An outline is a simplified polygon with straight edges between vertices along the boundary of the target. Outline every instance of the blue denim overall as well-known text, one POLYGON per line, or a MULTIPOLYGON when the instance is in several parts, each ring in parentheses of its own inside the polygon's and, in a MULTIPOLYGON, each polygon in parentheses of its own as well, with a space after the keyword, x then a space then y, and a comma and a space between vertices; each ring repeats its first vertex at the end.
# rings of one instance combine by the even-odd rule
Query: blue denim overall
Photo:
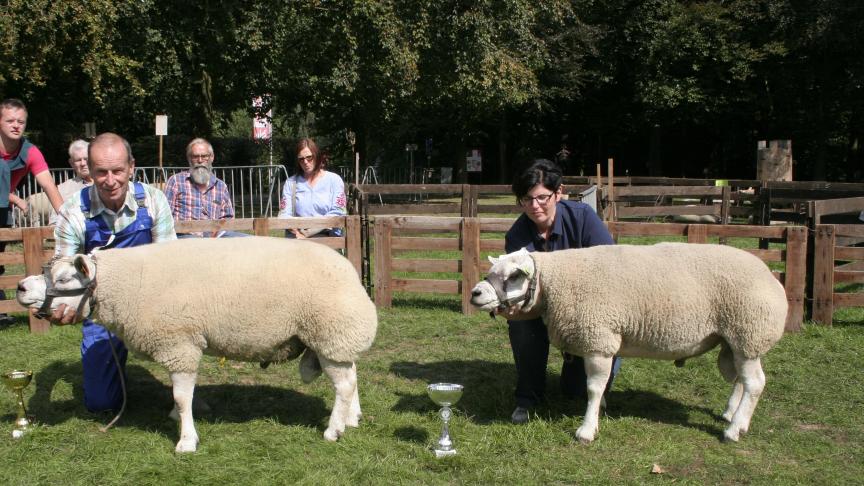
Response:
MULTIPOLYGON (((84 392, 84 402, 87 409, 93 412, 120 409, 123 398, 121 378, 112 354, 109 339, 113 342, 125 377, 125 368, 128 352, 121 340, 100 325, 89 319, 85 319, 82 328, 83 338, 81 346, 84 392)), ((152 243, 151 229, 154 223, 145 206, 145 192, 142 184, 134 183, 135 198, 138 205, 135 220, 121 231, 115 234, 111 248, 127 248, 152 243)), ((90 187, 81 190, 81 210, 86 219, 85 236, 85 253, 90 253, 93 249, 106 245, 113 232, 101 216, 90 216, 90 187)))

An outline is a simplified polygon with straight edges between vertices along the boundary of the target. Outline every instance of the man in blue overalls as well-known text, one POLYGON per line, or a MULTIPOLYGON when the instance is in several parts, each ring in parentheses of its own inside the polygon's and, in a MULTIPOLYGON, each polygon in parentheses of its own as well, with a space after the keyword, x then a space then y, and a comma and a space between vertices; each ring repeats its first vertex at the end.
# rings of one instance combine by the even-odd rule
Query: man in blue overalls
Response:
MULTIPOLYGON (((131 181, 134 171, 134 161, 128 142, 117 134, 105 133, 95 138, 89 147, 89 170, 95 183, 75 194, 66 201, 59 212, 55 234, 56 244, 55 257, 88 253, 99 247, 124 248, 176 239, 171 212, 164 194, 156 188, 131 181)), ((121 369, 125 376, 126 348, 118 338, 90 319, 85 319, 83 323, 82 358, 85 406, 91 411, 119 410, 122 404, 121 369), (112 342, 119 362, 115 360, 111 347, 112 342)), ((69 324, 82 319, 73 309, 60 306, 54 313, 51 320, 58 324, 69 324)))

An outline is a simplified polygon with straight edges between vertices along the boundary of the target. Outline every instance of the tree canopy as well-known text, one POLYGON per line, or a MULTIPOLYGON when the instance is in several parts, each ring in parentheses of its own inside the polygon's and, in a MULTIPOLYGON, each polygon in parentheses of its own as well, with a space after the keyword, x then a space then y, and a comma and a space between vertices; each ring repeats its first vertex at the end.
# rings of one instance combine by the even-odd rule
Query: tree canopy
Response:
POLYGON ((151 135, 154 113, 169 114, 172 133, 211 136, 236 122, 238 110, 252 116, 251 98, 262 95, 266 111, 272 107, 282 136, 308 134, 344 142, 343 131, 354 130, 364 160, 401 161, 404 144, 434 140, 435 165, 460 167, 466 148, 483 148, 486 180, 507 180, 516 162, 531 156, 551 156, 566 147, 572 172, 614 156, 617 167, 636 175, 754 177, 756 140, 793 139, 796 179, 861 180, 864 125, 864 4, 857 0, 546 0, 435 0, 239 0, 190 2, 143 0, 3 0, 0 25, 6 41, 0 47, 0 95, 25 99, 30 112, 30 128, 38 130, 47 143, 63 144, 89 121, 133 138, 151 135))

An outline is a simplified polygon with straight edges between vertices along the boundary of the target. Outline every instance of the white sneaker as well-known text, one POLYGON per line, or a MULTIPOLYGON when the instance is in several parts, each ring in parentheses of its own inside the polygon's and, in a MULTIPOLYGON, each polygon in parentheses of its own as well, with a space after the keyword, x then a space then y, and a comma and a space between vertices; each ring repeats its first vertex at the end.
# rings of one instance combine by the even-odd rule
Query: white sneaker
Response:
POLYGON ((511 419, 512 423, 517 424, 523 424, 529 421, 529 412, 527 408, 517 406, 511 415, 511 419))

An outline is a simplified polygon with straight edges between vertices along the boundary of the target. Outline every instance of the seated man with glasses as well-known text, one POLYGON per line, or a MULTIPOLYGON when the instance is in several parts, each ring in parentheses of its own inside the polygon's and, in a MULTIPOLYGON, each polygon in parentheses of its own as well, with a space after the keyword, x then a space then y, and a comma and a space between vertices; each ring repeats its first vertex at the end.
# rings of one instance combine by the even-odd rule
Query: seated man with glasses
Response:
MULTIPOLYGON (((214 152, 211 144, 203 138, 195 138, 187 145, 186 154, 190 169, 171 176, 166 183, 165 192, 175 221, 229 219, 234 218, 234 206, 227 185, 213 174, 212 166, 214 159, 214 152)), ((178 237, 222 237, 249 236, 245 233, 232 231, 178 234, 178 237)))
MULTIPOLYGON (((594 210, 587 204, 563 199, 562 171, 554 162, 544 159, 537 159, 517 177, 511 187, 523 212, 505 235, 505 249, 508 254, 525 247, 528 251, 550 251, 613 244, 612 237, 594 210)), ((516 408, 510 418, 515 423, 520 424, 529 421, 529 410, 539 404, 544 397, 549 346, 547 329, 541 318, 522 320, 520 315, 507 315, 509 336, 517 373, 517 383, 515 393, 516 408)), ((567 398, 587 398, 586 376, 582 357, 565 354, 560 379, 562 394, 567 398)), ((620 366, 620 360, 615 358, 607 390, 620 366)), ((593 278, 586 274, 585 279, 593 278)))

